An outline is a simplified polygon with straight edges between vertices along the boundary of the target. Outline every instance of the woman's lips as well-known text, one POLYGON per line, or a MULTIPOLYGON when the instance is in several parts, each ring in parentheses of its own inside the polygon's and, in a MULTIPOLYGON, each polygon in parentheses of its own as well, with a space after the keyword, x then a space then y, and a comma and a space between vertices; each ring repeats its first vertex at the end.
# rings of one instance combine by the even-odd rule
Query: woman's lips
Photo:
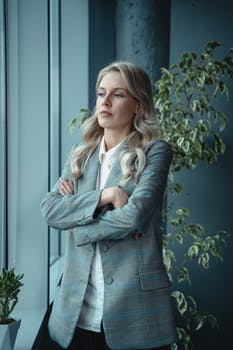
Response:
POLYGON ((113 114, 107 111, 101 111, 100 115, 101 113, 101 115, 110 116, 113 114))

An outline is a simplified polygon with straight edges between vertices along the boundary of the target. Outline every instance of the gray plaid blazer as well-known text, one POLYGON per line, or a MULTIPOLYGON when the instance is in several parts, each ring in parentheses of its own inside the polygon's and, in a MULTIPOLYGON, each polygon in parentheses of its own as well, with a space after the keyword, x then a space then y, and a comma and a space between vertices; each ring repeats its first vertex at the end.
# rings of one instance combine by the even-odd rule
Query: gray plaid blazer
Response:
MULTIPOLYGON (((50 336, 63 347, 67 348, 71 341, 76 327, 84 297, 89 275, 95 241, 99 243, 103 269, 105 287, 104 294, 103 326, 108 346, 112 349, 147 349, 173 343, 176 339, 176 334, 170 296, 170 285, 162 259, 162 236, 160 231, 162 202, 166 185, 168 172, 172 157, 172 151, 169 145, 163 141, 156 141, 146 150, 146 165, 136 186, 130 179, 123 188, 129 196, 128 202, 124 207, 111 210, 106 206, 96 211, 101 192, 96 186, 96 181, 99 167, 98 146, 89 159, 85 172, 75 183, 75 195, 62 196, 59 192, 59 181, 45 197, 41 204, 42 212, 50 226, 58 230, 67 230, 67 240, 64 269, 61 282, 58 286, 49 323, 50 336), (138 241, 133 238, 135 232, 144 233, 138 241)), ((105 187, 119 186, 122 174, 120 164, 117 160, 112 168, 105 187)), ((62 174, 62 178, 70 178, 70 163, 68 159, 62 174)))

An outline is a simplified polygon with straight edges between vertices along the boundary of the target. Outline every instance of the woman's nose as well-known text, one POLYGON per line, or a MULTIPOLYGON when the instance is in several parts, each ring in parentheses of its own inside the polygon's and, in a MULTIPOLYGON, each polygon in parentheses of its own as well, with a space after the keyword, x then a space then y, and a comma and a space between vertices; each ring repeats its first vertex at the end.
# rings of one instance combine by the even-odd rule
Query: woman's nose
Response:
POLYGON ((110 97, 110 96, 106 94, 103 99, 102 104, 105 105, 110 105, 111 102, 110 97))

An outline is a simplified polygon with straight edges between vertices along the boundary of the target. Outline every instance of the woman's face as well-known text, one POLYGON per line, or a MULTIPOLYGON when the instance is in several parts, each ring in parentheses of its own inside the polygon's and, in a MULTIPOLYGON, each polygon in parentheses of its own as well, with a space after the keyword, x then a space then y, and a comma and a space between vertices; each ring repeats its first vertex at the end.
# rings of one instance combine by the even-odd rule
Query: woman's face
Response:
POLYGON ((118 72, 108 72, 102 79, 97 90, 97 96, 96 109, 98 120, 99 125, 106 130, 108 129, 115 132, 118 136, 127 136, 131 130, 133 119, 138 110, 138 103, 135 98, 130 95, 122 78, 121 74, 118 72))

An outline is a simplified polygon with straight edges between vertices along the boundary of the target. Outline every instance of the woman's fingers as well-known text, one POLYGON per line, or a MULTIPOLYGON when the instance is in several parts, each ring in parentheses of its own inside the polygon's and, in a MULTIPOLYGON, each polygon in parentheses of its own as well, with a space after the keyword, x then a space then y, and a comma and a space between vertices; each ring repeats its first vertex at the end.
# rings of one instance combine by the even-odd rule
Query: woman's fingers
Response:
POLYGON ((70 195, 74 193, 74 187, 72 182, 67 180, 64 180, 64 179, 60 181, 60 186, 59 188, 61 195, 70 195))
POLYGON ((109 188, 105 188, 102 192, 99 203, 98 202, 98 207, 100 207, 106 204, 112 203, 115 209, 116 208, 120 208, 124 206, 128 201, 128 196, 124 190, 118 187, 111 187, 109 188))
POLYGON ((124 206, 128 201, 128 196, 125 191, 121 188, 119 187, 115 187, 117 188, 113 188, 114 193, 113 198, 112 205, 113 203, 114 208, 120 208, 124 206))
POLYGON ((139 240, 143 235, 142 233, 136 233, 138 232, 134 233, 133 237, 134 237, 135 240, 139 240))

